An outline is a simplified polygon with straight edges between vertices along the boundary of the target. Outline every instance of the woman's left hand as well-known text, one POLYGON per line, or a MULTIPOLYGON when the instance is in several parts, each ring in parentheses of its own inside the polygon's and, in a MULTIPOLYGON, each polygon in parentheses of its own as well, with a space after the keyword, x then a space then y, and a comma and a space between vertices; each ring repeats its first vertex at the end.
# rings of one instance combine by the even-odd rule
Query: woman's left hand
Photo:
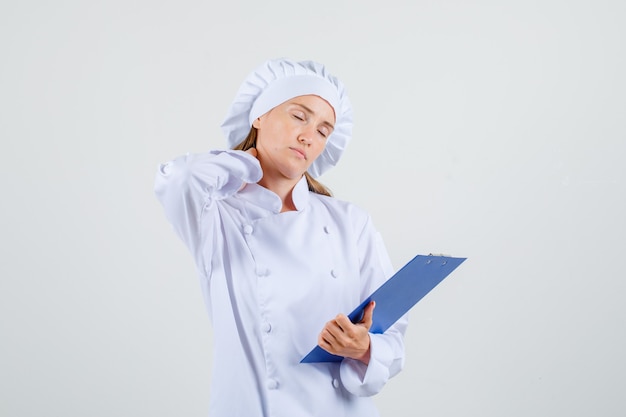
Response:
POLYGON ((337 315, 334 319, 326 323, 318 338, 318 345, 332 354, 359 360, 367 365, 370 358, 370 341, 369 330, 372 324, 373 311, 376 303, 372 301, 365 307, 363 317, 361 321, 357 323, 352 323, 346 315, 342 314, 337 315))

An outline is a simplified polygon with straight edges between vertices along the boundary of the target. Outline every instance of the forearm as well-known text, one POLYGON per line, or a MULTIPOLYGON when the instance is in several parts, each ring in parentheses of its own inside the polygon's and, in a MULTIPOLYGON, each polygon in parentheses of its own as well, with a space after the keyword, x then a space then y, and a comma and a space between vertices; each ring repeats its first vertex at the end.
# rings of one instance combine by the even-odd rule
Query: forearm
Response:
POLYGON ((215 201, 226 198, 237 192, 244 182, 255 182, 259 180, 262 174, 257 160, 243 151, 213 151, 208 153, 192 154, 182 156, 160 165, 156 175, 154 189, 156 196, 163 206, 166 217, 172 225, 179 236, 193 252, 197 248, 200 237, 200 224, 203 212, 211 208, 215 201))

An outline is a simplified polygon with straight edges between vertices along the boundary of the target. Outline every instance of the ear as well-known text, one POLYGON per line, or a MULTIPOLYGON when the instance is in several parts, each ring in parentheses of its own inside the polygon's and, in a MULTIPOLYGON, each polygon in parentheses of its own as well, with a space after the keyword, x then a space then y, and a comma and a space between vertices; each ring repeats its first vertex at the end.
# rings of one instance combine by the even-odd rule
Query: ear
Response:
POLYGON ((260 117, 257 118, 253 121, 252 126, 257 129, 259 129, 260 125, 260 117))

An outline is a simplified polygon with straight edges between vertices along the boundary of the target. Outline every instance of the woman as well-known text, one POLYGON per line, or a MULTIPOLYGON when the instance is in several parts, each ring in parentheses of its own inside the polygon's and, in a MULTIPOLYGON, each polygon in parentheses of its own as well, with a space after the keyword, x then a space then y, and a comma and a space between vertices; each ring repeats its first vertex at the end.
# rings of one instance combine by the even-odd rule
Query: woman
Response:
POLYGON ((356 206, 331 197, 326 188, 314 179, 336 164, 351 137, 352 111, 343 84, 316 62, 281 59, 268 61, 251 73, 243 83, 222 126, 231 150, 183 156, 160 166, 154 188, 167 217, 195 259, 214 332, 214 358, 210 408, 211 417, 253 416, 378 416, 371 399, 401 368, 404 361, 403 337, 407 321, 404 317, 383 334, 369 334, 375 305, 368 305, 361 321, 354 324, 344 316, 394 273, 384 246, 367 213, 356 206), (341 362, 299 363, 315 345, 344 358, 341 362))

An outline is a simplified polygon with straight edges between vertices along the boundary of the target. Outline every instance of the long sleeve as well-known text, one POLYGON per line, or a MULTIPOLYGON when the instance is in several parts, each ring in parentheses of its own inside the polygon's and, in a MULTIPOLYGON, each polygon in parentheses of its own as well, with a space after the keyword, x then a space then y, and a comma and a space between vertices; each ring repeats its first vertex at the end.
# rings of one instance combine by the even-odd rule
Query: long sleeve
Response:
MULTIPOLYGON (((347 390, 356 396, 371 396, 380 392, 388 380, 400 372, 404 364, 404 344, 403 339, 408 323, 408 314, 401 318, 383 334, 376 334, 370 333, 370 360, 368 366, 357 360, 347 358, 342 361, 340 371, 342 381, 347 390)), ((363 299, 376 289, 393 274, 393 269, 382 239, 371 223, 369 218, 359 241, 359 251, 361 255, 362 297, 363 299)))
MULTIPOLYGON (((236 193, 244 183, 256 183, 262 176, 261 168, 257 159, 242 151, 213 151, 205 153, 185 155, 160 165, 157 171, 154 188, 155 194, 162 205, 167 219, 171 224, 175 231, 191 252, 197 262, 202 258, 199 253, 203 239, 207 235, 213 233, 212 227, 216 226, 209 221, 204 221, 204 214, 213 207, 215 201, 223 199, 236 193)), ((206 265, 198 265, 199 268, 206 268, 206 265)))

